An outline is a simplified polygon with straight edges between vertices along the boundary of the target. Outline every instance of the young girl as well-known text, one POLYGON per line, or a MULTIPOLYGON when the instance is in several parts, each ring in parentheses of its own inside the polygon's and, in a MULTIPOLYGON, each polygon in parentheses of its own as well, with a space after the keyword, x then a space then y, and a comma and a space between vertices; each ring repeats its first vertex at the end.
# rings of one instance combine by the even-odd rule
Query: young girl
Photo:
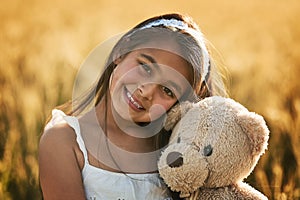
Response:
POLYGON ((52 118, 45 127, 45 131, 40 140, 39 153, 40 181, 44 199, 70 199, 77 200, 81 199, 96 200, 104 199, 121 200, 144 199, 172 199, 173 195, 159 177, 157 170, 157 160, 163 147, 167 145, 170 133, 166 133, 163 128, 164 117, 166 112, 175 104, 185 100, 194 101, 213 95, 226 95, 221 78, 213 67, 213 63, 205 44, 203 36, 196 24, 189 17, 178 14, 167 14, 151 18, 139 24, 122 36, 111 51, 102 75, 95 86, 86 96, 61 107, 64 112, 56 109, 52 111, 52 118))

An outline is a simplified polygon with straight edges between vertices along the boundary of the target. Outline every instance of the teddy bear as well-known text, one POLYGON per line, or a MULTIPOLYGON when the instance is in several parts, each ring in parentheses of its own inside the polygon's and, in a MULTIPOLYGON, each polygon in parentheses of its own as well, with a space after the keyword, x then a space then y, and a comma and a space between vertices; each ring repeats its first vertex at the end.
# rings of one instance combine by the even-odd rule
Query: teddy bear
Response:
POLYGON ((158 162, 158 169, 161 177, 172 191, 179 192, 181 198, 202 200, 209 199, 267 199, 267 197, 244 181, 244 180, 253 170, 261 156, 267 148, 269 136, 269 130, 263 117, 253 112, 248 111, 244 106, 232 99, 218 96, 213 96, 203 99, 196 103, 186 102, 176 106, 168 112, 165 127, 166 130, 172 130, 168 146, 163 151, 158 162))

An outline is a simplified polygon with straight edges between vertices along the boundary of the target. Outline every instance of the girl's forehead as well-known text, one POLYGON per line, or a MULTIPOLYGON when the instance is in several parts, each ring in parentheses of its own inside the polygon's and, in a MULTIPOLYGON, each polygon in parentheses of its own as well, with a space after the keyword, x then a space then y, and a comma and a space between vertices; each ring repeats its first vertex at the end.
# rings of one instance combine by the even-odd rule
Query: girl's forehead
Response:
POLYGON ((157 50, 155 51, 170 52, 168 53, 175 55, 173 56, 178 56, 182 57, 183 54, 182 53, 179 44, 172 39, 164 38, 160 38, 162 39, 155 40, 142 44, 135 48, 137 50, 153 50, 151 51, 157 50))

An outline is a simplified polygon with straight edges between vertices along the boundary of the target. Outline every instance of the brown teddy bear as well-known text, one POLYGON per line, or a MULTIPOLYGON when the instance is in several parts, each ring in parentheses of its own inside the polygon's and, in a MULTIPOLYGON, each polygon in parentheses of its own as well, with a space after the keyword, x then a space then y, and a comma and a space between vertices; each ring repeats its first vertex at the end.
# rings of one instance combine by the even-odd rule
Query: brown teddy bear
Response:
POLYGON ((253 170, 259 159, 266 149, 269 136, 269 131, 262 116, 248 111, 244 106, 229 98, 216 96, 206 98, 196 103, 182 103, 181 106, 175 106, 168 114, 165 126, 167 130, 173 129, 168 147, 163 152, 158 163, 159 173, 166 183, 173 191, 180 192, 180 197, 190 199, 267 199, 267 197, 243 181, 253 170))

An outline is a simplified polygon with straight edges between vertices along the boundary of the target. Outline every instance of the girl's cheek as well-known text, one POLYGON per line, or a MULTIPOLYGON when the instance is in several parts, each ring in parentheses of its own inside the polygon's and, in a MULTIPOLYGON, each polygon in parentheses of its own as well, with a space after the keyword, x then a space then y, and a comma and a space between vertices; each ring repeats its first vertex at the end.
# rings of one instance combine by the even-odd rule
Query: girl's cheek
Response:
POLYGON ((134 68, 124 71, 123 70, 121 74, 120 72, 119 79, 119 81, 128 82, 133 82, 140 81, 145 79, 145 77, 144 77, 139 73, 137 68, 135 66, 134 68))
POLYGON ((155 104, 151 106, 149 110, 151 120, 154 120, 160 117, 165 113, 166 113, 166 109, 163 105, 159 104, 155 104))

